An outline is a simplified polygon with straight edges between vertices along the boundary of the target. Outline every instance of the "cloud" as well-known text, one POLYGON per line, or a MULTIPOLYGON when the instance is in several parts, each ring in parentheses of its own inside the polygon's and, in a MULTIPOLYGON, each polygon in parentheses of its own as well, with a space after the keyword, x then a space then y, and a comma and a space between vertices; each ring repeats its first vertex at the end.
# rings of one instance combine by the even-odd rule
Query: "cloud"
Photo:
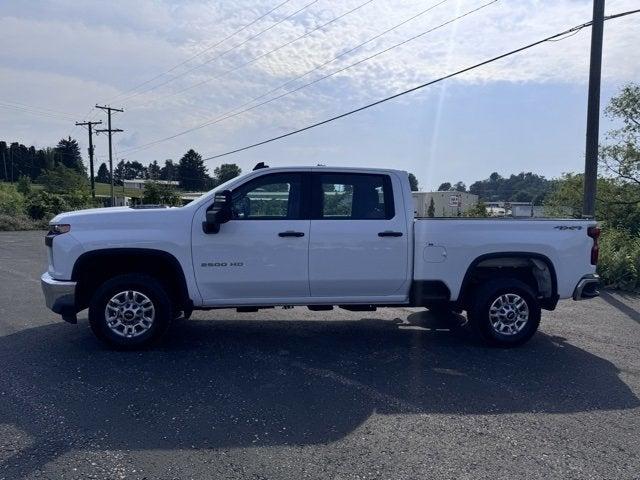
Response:
MULTIPOLYGON (((194 60, 186 61, 207 46, 212 46, 275 6, 272 0, 135 1, 115 0, 107 5, 100 1, 46 0, 28 6, 17 0, 5 0, 0 7, 0 44, 11 46, 0 50, 3 67, 0 85, 3 96, 29 104, 77 112, 80 120, 94 103, 111 100, 126 111, 116 119, 126 132, 119 140, 119 148, 139 145, 198 125, 228 111, 330 60, 438 2, 418 0, 376 0, 331 25, 228 75, 223 73, 264 54, 359 5, 365 0, 319 1, 304 11, 218 58, 223 53, 305 5, 310 0, 293 0, 272 14, 194 60), (170 72, 174 75, 210 59, 206 65, 168 84, 120 103, 134 86, 185 60, 185 65, 170 72), (175 96, 176 91, 213 77, 222 77, 175 96)), ((233 146, 252 135, 281 132, 398 91, 504 52, 589 19, 592 11, 590 0, 502 0, 480 11, 282 99, 232 119, 138 153, 142 160, 172 156, 186 145, 198 145, 205 151, 233 146)), ((460 84, 483 85, 501 82, 515 83, 584 85, 587 80, 589 29, 566 40, 547 45, 464 74, 454 81, 460 84)), ((286 87, 293 88, 349 65, 447 21, 486 2, 482 0, 450 0, 286 87)), ((605 26, 604 79, 616 83, 638 79, 640 72, 640 49, 635 47, 640 15, 610 22, 605 26)), ((70 128, 57 125, 45 129, 42 121, 32 123, 41 132, 30 137, 52 140, 70 128)), ((607 6, 608 14, 637 7, 633 0, 611 0, 607 6)), ((25 122, 19 130, 0 120, 4 135, 24 135, 25 122)), ((435 94, 426 90, 419 98, 435 94)), ((93 112, 95 119, 104 114, 93 112)))

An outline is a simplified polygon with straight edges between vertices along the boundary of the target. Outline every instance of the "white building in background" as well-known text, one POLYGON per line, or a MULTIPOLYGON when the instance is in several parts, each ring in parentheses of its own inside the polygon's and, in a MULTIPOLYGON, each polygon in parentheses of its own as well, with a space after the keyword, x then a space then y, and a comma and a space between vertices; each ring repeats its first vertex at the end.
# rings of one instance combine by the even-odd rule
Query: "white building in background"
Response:
POLYGON ((434 205, 434 217, 453 217, 461 215, 468 210, 474 207, 478 202, 478 196, 467 192, 447 191, 438 191, 436 192, 412 192, 414 204, 414 210, 417 217, 427 217, 430 203, 433 198, 434 205))
POLYGON ((145 179, 132 179, 130 180, 123 180, 124 186, 126 188, 140 190, 144 190, 145 184, 150 182, 158 184, 166 185, 170 185, 176 187, 180 186, 178 181, 159 180, 145 179))

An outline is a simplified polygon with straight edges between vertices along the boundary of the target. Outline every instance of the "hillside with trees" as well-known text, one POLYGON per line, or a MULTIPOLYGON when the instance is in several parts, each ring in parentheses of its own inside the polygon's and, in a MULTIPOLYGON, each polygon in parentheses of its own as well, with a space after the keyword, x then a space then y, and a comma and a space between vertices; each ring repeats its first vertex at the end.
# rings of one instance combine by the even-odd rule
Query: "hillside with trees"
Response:
POLYGON ((496 201, 525 202, 531 202, 535 205, 542 205, 546 196, 551 192, 554 187, 554 181, 530 172, 522 172, 518 174, 512 174, 508 177, 502 177, 499 173, 494 172, 486 179, 477 181, 471 184, 468 189, 463 182, 458 182, 454 184, 446 181, 439 186, 438 191, 452 191, 467 192, 478 195, 480 200, 485 202, 496 201))
MULTIPOLYGON (((33 146, 28 147, 17 142, 0 141, 0 230, 9 230, 45 228, 49 220, 58 213, 85 208, 104 206, 111 179, 107 164, 103 162, 98 166, 96 174, 96 188, 98 195, 103 194, 103 199, 92 198, 89 187, 89 180, 77 141, 69 137, 60 140, 56 146, 37 149, 33 146)), ((189 149, 177 164, 167 158, 162 167, 156 160, 146 166, 135 160, 120 160, 114 167, 114 185, 122 186, 125 180, 142 179, 178 181, 180 189, 191 191, 207 190, 240 174, 242 170, 235 164, 222 164, 214 169, 214 177, 210 176, 201 156, 195 150, 189 149)), ((139 195, 144 203, 181 204, 179 192, 173 186, 150 184, 139 195)))

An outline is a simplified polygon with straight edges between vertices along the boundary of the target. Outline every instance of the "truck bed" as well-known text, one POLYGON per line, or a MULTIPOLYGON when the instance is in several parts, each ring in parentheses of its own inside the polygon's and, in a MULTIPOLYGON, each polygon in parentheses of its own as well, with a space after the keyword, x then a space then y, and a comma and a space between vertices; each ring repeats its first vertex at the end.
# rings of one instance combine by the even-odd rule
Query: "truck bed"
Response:
POLYGON ((579 279, 586 273, 595 273, 595 265, 590 265, 590 271, 585 272, 585 264, 589 264, 593 241, 588 235, 588 228, 597 224, 594 220, 571 219, 533 219, 440 217, 436 218, 416 218, 414 222, 415 249, 414 260, 414 278, 418 281, 441 280, 448 287, 452 300, 457 299, 466 273, 471 265, 512 252, 518 255, 531 255, 549 264, 557 281, 557 292, 560 298, 570 298, 579 279))

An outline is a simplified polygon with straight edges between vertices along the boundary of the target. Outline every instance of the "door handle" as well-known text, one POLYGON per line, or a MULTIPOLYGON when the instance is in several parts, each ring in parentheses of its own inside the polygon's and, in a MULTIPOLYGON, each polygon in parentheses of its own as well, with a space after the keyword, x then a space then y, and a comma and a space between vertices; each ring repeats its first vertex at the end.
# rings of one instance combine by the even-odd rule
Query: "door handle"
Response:
POLYGON ((281 237, 302 237, 304 236, 304 232, 288 231, 284 231, 286 232, 282 232, 278 233, 278 236, 281 237))
POLYGON ((380 237, 399 237, 403 236, 403 233, 402 232, 390 231, 382 231, 384 232, 379 232, 378 235, 380 237))

